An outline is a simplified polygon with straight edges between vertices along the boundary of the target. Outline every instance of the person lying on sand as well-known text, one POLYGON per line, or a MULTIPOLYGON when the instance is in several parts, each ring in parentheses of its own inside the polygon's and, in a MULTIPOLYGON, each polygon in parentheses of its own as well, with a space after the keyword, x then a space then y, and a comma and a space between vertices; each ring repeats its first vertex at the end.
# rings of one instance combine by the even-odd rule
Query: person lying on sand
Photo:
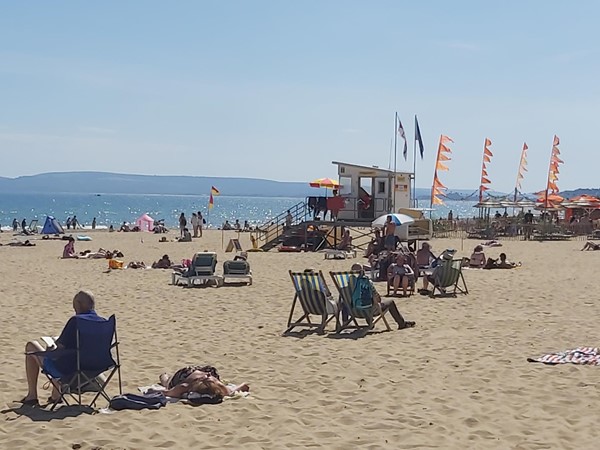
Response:
POLYGON ((15 242, 11 242, 5 245, 9 246, 26 246, 24 247, 36 246, 36 244, 35 243, 31 243, 29 240, 25 240, 24 242, 19 241, 15 242))
POLYGON ((600 244, 597 244, 591 241, 587 241, 583 248, 582 247, 581 251, 587 251, 591 250, 593 251, 600 250, 600 244))
POLYGON ((170 260, 168 255, 166 254, 162 256, 162 258, 152 264, 152 268, 157 269, 170 269, 173 264, 170 260))
POLYGON ((483 269, 512 269, 521 266, 521 263, 514 263, 507 261, 507 256, 504 252, 499 255, 499 259, 495 260, 489 257, 486 264, 483 269))
POLYGON ((132 261, 127 264, 126 268, 131 269, 145 269, 146 267, 145 263, 142 261, 132 261))
POLYGON ((98 248, 100 249, 97 252, 93 252, 89 250, 86 250, 82 252, 78 255, 78 259, 104 259, 108 258, 108 254, 112 256, 110 252, 102 248, 98 248))
POLYGON ((160 374, 159 381, 161 385, 168 389, 162 392, 166 396, 176 398, 187 398, 190 393, 210 394, 211 395, 224 397, 233 395, 237 392, 246 392, 250 390, 249 384, 245 383, 238 385, 226 385, 220 381, 220 377, 216 369, 211 366, 187 366, 177 371, 171 376, 166 373, 160 374))

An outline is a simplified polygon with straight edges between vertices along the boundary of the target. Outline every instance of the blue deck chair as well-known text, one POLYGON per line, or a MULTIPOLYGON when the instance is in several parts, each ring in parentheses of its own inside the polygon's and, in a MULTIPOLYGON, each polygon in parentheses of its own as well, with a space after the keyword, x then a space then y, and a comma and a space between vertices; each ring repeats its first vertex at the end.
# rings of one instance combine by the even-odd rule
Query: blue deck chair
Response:
POLYGON ((292 272, 290 269, 289 273, 295 289, 295 293, 286 329, 285 334, 289 332, 296 327, 316 328, 318 332, 323 333, 327 324, 333 319, 336 318, 336 328, 337 330, 338 304, 331 298, 331 294, 321 271, 317 272, 292 272), (297 320, 293 321, 294 311, 298 301, 302 309, 302 316, 297 320), (310 315, 315 316, 320 316, 320 322, 311 322, 310 315))
POLYGON ((116 326, 116 319, 113 314, 109 319, 99 321, 76 317, 76 336, 77 348, 34 353, 44 358, 42 371, 48 378, 53 385, 57 386, 61 397, 51 405, 51 410, 55 409, 61 399, 66 405, 70 405, 68 397, 75 401, 77 405, 82 406, 82 394, 86 392, 96 392, 90 404, 84 406, 93 407, 101 394, 109 402, 110 398, 106 392, 106 387, 116 373, 118 374, 119 394, 122 394, 122 388, 119 353, 116 326), (63 373, 58 369, 56 361, 62 358, 72 358, 75 362, 75 369, 69 373, 63 373), (113 349, 115 354, 113 359, 113 349), (104 377, 105 373, 109 375, 104 377))
POLYGON ((356 283, 357 278, 361 273, 357 271, 345 271, 343 272, 330 272, 330 275, 340 296, 341 309, 343 317, 337 330, 338 333, 346 329, 372 329, 381 319, 385 325, 388 331, 392 331, 386 319, 387 310, 383 312, 379 303, 373 302, 372 308, 366 310, 362 310, 354 308, 352 298, 356 283), (361 326, 358 322, 358 318, 363 320, 367 323, 361 326))
POLYGON ((434 271, 434 278, 432 291, 429 297, 456 297, 457 293, 468 294, 468 290, 462 271, 462 260, 458 259, 454 260, 443 262, 441 266, 434 271))

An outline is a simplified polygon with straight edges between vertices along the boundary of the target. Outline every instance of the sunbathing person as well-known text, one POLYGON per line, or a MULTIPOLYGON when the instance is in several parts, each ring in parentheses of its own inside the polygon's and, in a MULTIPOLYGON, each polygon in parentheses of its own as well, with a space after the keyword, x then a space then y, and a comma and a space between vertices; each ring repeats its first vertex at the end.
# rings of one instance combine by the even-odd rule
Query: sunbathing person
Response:
POLYGON ((393 287, 393 291, 392 295, 395 297, 400 286, 402 286, 403 296, 406 297, 408 288, 410 283, 414 282, 415 274, 408 262, 408 260, 404 254, 399 254, 396 259, 395 263, 390 265, 388 268, 388 281, 393 287))
POLYGON ((337 248, 339 250, 347 251, 352 249, 352 238, 348 229, 346 229, 343 234, 343 236, 337 248))
MULTIPOLYGON (((76 315, 70 318, 66 324, 60 336, 55 342, 55 347, 44 349, 41 344, 36 341, 31 341, 27 343, 25 348, 26 354, 25 362, 26 376, 28 387, 28 394, 20 401, 25 405, 35 406, 39 404, 37 393, 37 383, 40 369, 50 365, 64 373, 71 373, 76 369, 77 365, 75 355, 70 353, 52 360, 43 357, 43 355, 34 355, 33 352, 49 352, 59 349, 68 349, 75 350, 77 347, 77 335, 76 316, 90 320, 97 321, 104 320, 95 313, 95 302, 93 294, 87 291, 80 291, 74 296, 72 304, 76 315)), ((55 400, 60 396, 55 386, 48 402, 55 400)))
POLYGON ((372 255, 377 255, 383 250, 384 246, 383 238, 381 236, 381 232, 378 227, 374 232, 374 236, 370 243, 368 244, 365 255, 366 257, 370 257, 372 255))
POLYGON ((512 269, 521 265, 520 263, 514 263, 507 261, 507 256, 504 252, 499 255, 499 259, 495 260, 489 258, 484 269, 512 269))
POLYGON ((86 250, 82 252, 78 255, 78 259, 106 259, 108 254, 109 256, 110 254, 111 253, 102 248, 98 248, 100 249, 96 252, 93 252, 89 250, 86 250))
POLYGON ((597 244, 591 241, 587 241, 583 248, 582 247, 581 251, 587 251, 591 250, 593 251, 600 250, 600 244, 597 244))
POLYGON ((31 243, 29 240, 25 240, 24 242, 21 241, 11 242, 5 245, 10 246, 26 246, 24 247, 36 246, 36 244, 35 243, 31 243))
POLYGON ((421 248, 416 252, 416 256, 417 264, 419 268, 426 268, 431 266, 432 262, 436 260, 437 258, 431 250, 431 245, 427 242, 423 242, 421 248))
POLYGON ((233 395, 237 392, 247 392, 250 388, 246 382, 239 385, 226 385, 220 381, 220 377, 216 369, 210 366, 187 366, 177 371, 171 376, 166 373, 160 375, 159 380, 161 385, 168 389, 162 392, 165 396, 177 398, 188 398, 189 394, 194 393, 206 394, 223 397, 233 395))
POLYGON ((486 264, 487 260, 483 251, 483 247, 481 245, 477 245, 474 249, 469 260, 469 267, 474 268, 483 268, 486 264))
MULTIPOLYGON (((390 310, 389 311, 391 316, 396 322, 398 326, 398 329, 411 328, 415 326, 417 322, 411 321, 406 321, 399 311, 393 299, 382 299, 372 282, 370 281, 373 294, 373 304, 379 304, 383 312, 390 310)), ((363 274, 361 264, 356 263, 352 265, 351 270, 363 274)), ((348 311, 342 308, 342 319, 345 323, 348 318, 348 311)))
POLYGON ((188 229, 184 227, 183 232, 183 236, 179 238, 178 237, 178 242, 192 242, 192 236, 188 229))
POLYGON ((145 269, 146 267, 145 263, 142 261, 132 261, 127 264, 126 268, 131 269, 145 269))
POLYGON ((173 264, 172 263, 169 258, 170 257, 166 254, 162 256, 162 258, 152 264, 152 268, 157 269, 167 269, 171 268, 173 264))
POLYGON ((75 250, 75 245, 74 247, 75 240, 73 237, 69 237, 68 240, 67 244, 64 246, 62 258, 64 259, 73 258, 77 258, 78 256, 75 250))

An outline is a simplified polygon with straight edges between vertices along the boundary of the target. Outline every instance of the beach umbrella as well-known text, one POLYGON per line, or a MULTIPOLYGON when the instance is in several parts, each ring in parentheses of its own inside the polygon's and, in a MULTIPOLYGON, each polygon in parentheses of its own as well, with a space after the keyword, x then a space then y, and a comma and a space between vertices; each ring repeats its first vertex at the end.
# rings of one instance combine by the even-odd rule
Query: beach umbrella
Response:
POLYGON ((411 223, 414 223, 415 219, 412 217, 405 214, 397 213, 391 214, 386 214, 379 217, 372 222, 372 227, 381 227, 385 225, 387 221, 387 216, 392 216, 392 222, 399 226, 411 223))
POLYGON ((317 179, 312 181, 308 184, 312 187, 319 188, 334 189, 338 189, 340 186, 339 182, 330 178, 319 178, 317 179))

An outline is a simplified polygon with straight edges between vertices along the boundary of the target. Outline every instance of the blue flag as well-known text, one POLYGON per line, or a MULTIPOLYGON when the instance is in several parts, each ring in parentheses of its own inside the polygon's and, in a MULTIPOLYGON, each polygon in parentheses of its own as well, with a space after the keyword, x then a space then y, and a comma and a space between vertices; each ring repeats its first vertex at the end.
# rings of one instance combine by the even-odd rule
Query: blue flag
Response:
POLYGON ((415 114, 415 141, 417 141, 419 145, 419 148, 421 159, 423 159, 424 149, 424 147, 418 122, 417 117, 415 114))

